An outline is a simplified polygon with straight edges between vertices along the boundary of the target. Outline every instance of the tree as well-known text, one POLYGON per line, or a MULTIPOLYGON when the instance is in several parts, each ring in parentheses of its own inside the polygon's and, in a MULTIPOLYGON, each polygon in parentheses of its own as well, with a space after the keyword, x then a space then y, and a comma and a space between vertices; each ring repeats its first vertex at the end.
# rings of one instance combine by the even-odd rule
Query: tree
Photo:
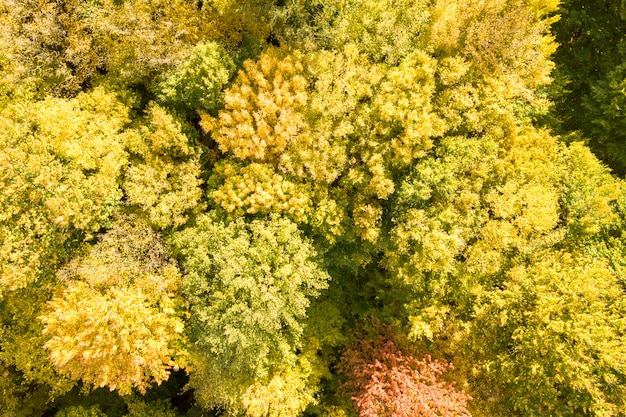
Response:
POLYGON ((156 2, 143 0, 88 2, 73 0, 54 1, 44 0, 3 0, 0 24, 3 30, 1 39, 2 49, 14 63, 3 76, 22 84, 58 95, 74 95, 87 86, 101 82, 102 74, 113 84, 125 86, 136 84, 149 85, 155 76, 186 59, 196 44, 218 35, 215 12, 210 10, 205 13, 193 2, 182 0, 156 2))
MULTIPOLYGON (((290 373, 304 360, 295 353, 302 348, 301 341, 304 320, 311 300, 327 287, 328 274, 319 266, 315 249, 290 220, 274 216, 266 220, 259 219, 247 222, 241 217, 231 222, 224 222, 211 212, 198 217, 195 225, 173 235, 173 244, 183 269, 183 295, 189 304, 190 339, 196 347, 191 384, 195 389, 199 400, 207 406, 224 407, 234 412, 246 408, 254 415, 265 415, 254 410, 268 390, 286 383, 301 385, 287 388, 298 390, 310 400, 310 394, 299 379, 307 376, 290 373)), ((290 413, 279 407, 269 415, 295 415, 304 408, 299 404, 290 413)))
POLYGON ((119 207, 122 194, 119 184, 120 175, 127 162, 127 155, 124 149, 126 135, 123 129, 129 120, 128 109, 113 96, 100 88, 72 99, 49 99, 35 103, 16 103, 6 108, 0 118, 0 159, 4 168, 0 173, 2 212, 0 216, 0 291, 4 292, 22 288, 37 280, 41 274, 50 273, 67 255, 67 249, 77 242, 88 240, 102 227, 108 224, 113 212, 119 207))
POLYGON ((86 407, 80 406, 68 406, 70 407, 65 407, 57 412, 54 417, 104 417, 107 415, 97 406, 86 407))
MULTIPOLYGON (((441 142, 437 155, 422 162, 399 188, 396 222, 392 231, 393 242, 385 261, 397 285, 405 289, 412 336, 428 351, 446 352, 458 368, 469 379, 470 393, 475 399, 473 410, 490 415, 506 415, 506 409, 494 408, 488 404, 505 404, 530 416, 551 413, 567 415, 603 413, 621 408, 619 397, 597 393, 596 381, 574 387, 576 378, 594 381, 598 364, 591 354, 572 367, 583 373, 554 382, 552 370, 540 376, 552 394, 529 388, 537 382, 531 373, 521 372, 513 376, 488 377, 504 368, 497 358, 510 358, 515 369, 528 369, 521 361, 524 354, 509 344, 498 345, 495 340, 524 335, 528 343, 548 342, 544 321, 526 321, 534 312, 524 310, 520 305, 533 306, 547 298, 558 300, 557 277, 571 279, 580 291, 567 305, 567 312, 556 310, 548 322, 562 320, 565 324, 557 340, 573 340, 582 332, 576 326, 577 317, 589 317, 586 300, 613 299, 619 287, 605 287, 603 283, 616 282, 616 276, 598 247, 608 243, 620 227, 618 212, 621 186, 588 150, 578 143, 567 147, 548 135, 531 129, 512 134, 503 142, 487 138, 441 142), (542 281, 526 281, 527 294, 534 296, 513 308, 524 321, 513 324, 510 317, 490 312, 494 328, 488 326, 481 300, 496 297, 504 286, 517 294, 522 284, 514 280, 515 273, 545 262, 555 269, 542 281), (509 335, 500 334, 499 320, 511 326, 509 335), (593 289, 583 284, 596 279, 603 281, 593 289), (480 354, 488 346, 489 354, 480 354)), ((531 347, 525 355, 543 364, 571 363, 573 354, 564 352, 562 347, 550 345, 540 359, 531 347)), ((622 316, 616 304, 598 305, 595 313, 605 318, 595 324, 587 323, 589 330, 622 316)), ((596 355, 622 355, 616 345, 599 342, 604 329, 589 337, 589 343, 603 352, 596 355)), ((616 323, 610 340, 620 340, 620 325, 616 323)), ((534 269, 527 275, 540 279, 544 271, 534 269)), ((622 367, 614 363, 607 368, 619 375, 622 367)), ((494 302, 493 308, 497 310, 502 301, 494 302)))
POLYGON ((153 383, 159 384, 168 379, 170 371, 184 364, 183 330, 184 326, 178 311, 181 303, 179 297, 180 274, 175 263, 168 258, 167 250, 154 231, 133 218, 122 219, 80 258, 76 258, 59 271, 60 289, 47 304, 40 318, 44 325, 43 333, 50 338, 45 344, 50 353, 50 360, 60 372, 85 383, 116 390, 122 395, 129 394, 134 387, 142 393, 153 383))
POLYGON ((49 299, 52 286, 49 277, 23 289, 16 290, 6 295, 0 304, 0 318, 2 326, 0 333, 0 371, 2 376, 0 384, 0 405, 3 416, 29 417, 42 415, 50 406, 54 399, 69 392, 77 383, 58 373, 50 362, 48 352, 44 347, 47 337, 42 334, 43 326, 38 318, 44 305, 49 299))
POLYGON ((419 360, 401 350, 391 328, 383 325, 379 325, 380 334, 370 341, 367 334, 358 335, 351 345, 342 356, 339 370, 348 377, 340 389, 350 395, 360 416, 365 417, 444 416, 449 417, 456 416, 470 417, 466 406, 467 401, 471 399, 467 394, 454 388, 452 384, 442 381, 441 377, 452 365, 442 360, 432 360, 428 355, 419 360))
POLYGON ((130 163, 124 174, 123 185, 127 204, 141 208, 155 227, 162 229, 179 226, 187 222, 188 214, 198 208, 202 194, 200 157, 202 149, 194 146, 193 142, 185 132, 185 126, 163 108, 153 103, 146 111, 146 121, 135 130, 128 132, 126 146, 130 154, 130 163))
POLYGON ((482 366, 489 381, 496 381, 502 391, 496 395, 513 409, 529 416, 551 415, 620 415, 625 404, 623 391, 624 369, 618 358, 623 356, 623 289, 616 277, 603 260, 582 255, 551 251, 540 251, 531 264, 515 266, 508 272, 502 289, 495 289, 479 297, 475 310, 476 327, 473 332, 475 351, 485 358, 482 366))
POLYGON ((622 177, 626 171, 626 154, 624 150, 624 136, 622 127, 624 96, 622 87, 626 52, 624 38, 626 31, 625 3, 620 0, 588 2, 572 0, 561 3, 559 10, 561 17, 554 27, 555 36, 560 45, 554 56, 558 82, 555 94, 555 111, 556 125, 567 131, 579 131, 597 155, 610 165, 622 177))
POLYGON ((197 44, 188 58, 178 67, 166 74, 161 82, 155 88, 158 102, 164 105, 169 106, 184 114, 200 111, 207 112, 214 112, 223 106, 222 89, 229 82, 236 65, 229 53, 219 44, 215 42, 197 44))
POLYGON ((135 399, 135 400, 127 400, 128 412, 124 417, 175 417, 179 415, 176 412, 167 401, 160 400, 151 402, 147 402, 135 399))

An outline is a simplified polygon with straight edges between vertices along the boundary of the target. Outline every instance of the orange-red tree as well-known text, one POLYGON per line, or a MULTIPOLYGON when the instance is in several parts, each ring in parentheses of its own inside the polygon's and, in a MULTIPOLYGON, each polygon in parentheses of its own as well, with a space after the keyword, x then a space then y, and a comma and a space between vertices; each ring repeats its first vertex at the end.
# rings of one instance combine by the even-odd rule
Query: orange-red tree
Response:
POLYGON ((402 351, 390 327, 380 325, 380 333, 374 340, 368 340, 366 333, 363 337, 358 337, 342 356, 339 368, 348 378, 342 386, 342 390, 351 397, 360 417, 470 417, 467 407, 467 401, 471 399, 467 394, 456 389, 453 384, 442 379, 442 375, 453 366, 444 360, 434 360, 427 354, 420 359, 402 351))

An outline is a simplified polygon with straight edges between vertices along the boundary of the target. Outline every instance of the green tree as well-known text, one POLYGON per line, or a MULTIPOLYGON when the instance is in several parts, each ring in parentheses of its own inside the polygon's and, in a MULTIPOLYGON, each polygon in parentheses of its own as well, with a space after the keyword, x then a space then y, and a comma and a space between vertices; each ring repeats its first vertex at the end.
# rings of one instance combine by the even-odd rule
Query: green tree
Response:
POLYGON ((559 9, 560 19, 554 26, 554 33, 560 45, 554 56, 554 60, 557 65, 557 79, 555 115, 557 125, 566 131, 579 131, 597 155, 607 163, 620 175, 626 174, 626 152, 622 112, 626 101, 623 90, 624 68, 626 64, 626 44, 623 39, 626 32, 626 4, 620 0, 590 2, 573 0, 563 1, 559 9))
POLYGON ((2 377, 0 381, 0 407, 2 416, 15 416, 22 417, 41 416, 50 406, 54 399, 70 391, 74 387, 75 382, 57 372, 49 359, 48 353, 44 347, 47 338, 43 333, 43 325, 38 319, 44 305, 50 298, 51 286, 50 279, 44 279, 26 288, 16 290, 6 295, 0 303, 0 370, 2 377))
POLYGON ((58 411, 55 415, 55 417, 104 417, 107 415, 97 406, 92 406, 87 408, 83 406, 68 406, 58 411))
POLYGON ((198 217, 196 225, 175 234, 173 242, 184 271, 183 282, 183 294, 190 306, 190 338, 196 347, 191 383, 199 399, 203 404, 214 407, 221 406, 233 411, 247 409, 249 414, 256 416, 266 415, 262 410, 274 410, 268 415, 297 415, 311 400, 310 388, 307 384, 307 355, 296 355, 302 348, 303 325, 310 302, 326 287, 329 276, 318 264, 315 249, 291 221, 274 216, 267 220, 254 220, 247 222, 240 218, 227 224, 210 213, 198 217), (275 401, 277 388, 289 390, 279 395, 287 402, 276 405, 259 405, 264 401, 275 401), (304 403, 290 406, 292 401, 304 403), (266 397, 270 392, 275 397, 266 397))
POLYGON ((223 106, 222 90, 230 80, 235 68, 235 64, 232 58, 221 45, 215 42, 209 42, 196 45, 191 54, 183 63, 165 75, 162 81, 155 88, 158 102, 174 109, 183 114, 189 114, 197 111, 214 112, 223 106))
POLYGON ((124 417, 175 417, 179 415, 166 400, 159 400, 151 402, 147 402, 136 399, 132 400, 127 400, 128 412, 124 417))

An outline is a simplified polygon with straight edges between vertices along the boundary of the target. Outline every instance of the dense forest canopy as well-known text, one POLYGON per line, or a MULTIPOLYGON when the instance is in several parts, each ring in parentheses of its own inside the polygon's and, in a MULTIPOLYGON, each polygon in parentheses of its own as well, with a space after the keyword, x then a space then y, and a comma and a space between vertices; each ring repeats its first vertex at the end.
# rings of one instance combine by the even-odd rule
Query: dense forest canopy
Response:
POLYGON ((561 0, 0 0, 0 415, 4 417, 245 417, 371 417, 626 416, 626 191, 622 177, 626 171, 626 1, 561 0))

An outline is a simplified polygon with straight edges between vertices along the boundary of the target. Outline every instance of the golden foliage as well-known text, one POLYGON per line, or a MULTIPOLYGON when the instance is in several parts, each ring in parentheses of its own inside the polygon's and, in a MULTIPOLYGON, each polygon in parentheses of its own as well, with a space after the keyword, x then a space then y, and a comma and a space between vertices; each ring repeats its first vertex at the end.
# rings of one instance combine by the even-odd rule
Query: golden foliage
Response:
POLYGON ((168 259, 166 249, 156 233, 146 226, 129 224, 134 219, 123 219, 82 257, 74 260, 58 273, 63 288, 46 305, 40 320, 44 323, 43 333, 50 338, 44 346, 50 351, 50 360, 59 372, 97 387, 107 387, 123 395, 130 394, 134 387, 142 393, 153 383, 159 384, 168 379, 170 370, 177 369, 180 364, 174 357, 183 354, 179 345, 182 338, 183 324, 178 312, 178 292, 181 276, 175 263, 168 259))
POLYGON ((529 4, 520 0, 462 1, 439 0, 433 5, 430 41, 434 49, 445 56, 459 55, 469 58, 475 71, 475 76, 486 78, 497 78, 504 82, 513 93, 528 97, 533 95, 537 88, 550 82, 550 72, 554 66, 548 57, 557 49, 553 37, 548 35, 550 25, 554 20, 545 16, 556 10, 557 2, 550 0, 538 0, 529 4))
POLYGON ((292 182, 275 172, 271 165, 254 163, 244 165, 228 160, 223 160, 215 166, 214 175, 222 179, 223 184, 210 193, 210 197, 231 216, 239 216, 244 214, 267 213, 285 213, 297 221, 304 221, 311 210, 310 196, 306 186, 292 182))
POLYGON ((423 51, 418 50, 403 59, 397 67, 389 69, 379 88, 380 92, 376 96, 372 104, 372 111, 378 119, 373 126, 374 133, 385 138, 390 138, 389 143, 390 162, 396 167, 403 168, 409 166, 416 160, 426 155, 433 145, 433 138, 442 135, 445 127, 445 122, 439 118, 433 110, 432 99, 436 88, 434 75, 437 64, 435 60, 423 51))
POLYGON ((15 63, 9 76, 37 84, 61 94, 76 94, 87 83, 99 77, 99 72, 107 72, 123 83, 146 82, 157 73, 183 61, 198 42, 218 35, 215 19, 209 12, 203 13, 194 2, 186 0, 139 0, 86 2, 77 0, 66 0, 61 3, 48 0, 3 0, 4 14, 0 22, 0 46, 15 63))
POLYGON ((303 68, 298 55, 285 54, 281 50, 272 48, 264 52, 257 61, 248 60, 244 62, 244 70, 240 71, 234 84, 225 94, 225 109, 220 112, 217 120, 206 114, 202 114, 202 128, 212 133, 212 137, 218 144, 222 153, 231 152, 240 159, 262 162, 275 162, 278 155, 284 151, 305 126, 300 110, 307 102, 307 81, 302 75, 303 68))
POLYGON ((113 288, 102 294, 82 282, 75 282, 58 298, 49 303, 48 308, 52 311, 44 316, 45 333, 52 337, 45 345, 50 351, 50 359, 57 369, 73 378, 98 387, 107 387, 113 390, 117 389, 122 395, 131 393, 133 387, 144 393, 152 382, 160 383, 169 378, 169 369, 176 366, 171 357, 175 352, 167 345, 178 338, 182 328, 182 322, 163 311, 151 306, 142 293, 135 288, 113 288))
POLYGON ((36 280, 43 269, 54 264, 64 254, 59 248, 79 231, 87 238, 106 223, 122 197, 118 178, 127 159, 123 146, 125 139, 123 128, 128 121, 128 111, 112 95, 97 89, 71 100, 51 99, 40 102, 8 107, 0 117, 0 199, 3 210, 0 214, 0 281, 3 290, 14 290, 36 280))
POLYGON ((218 30, 217 36, 224 42, 231 45, 236 45, 241 43, 243 39, 250 37, 260 39, 267 39, 270 34, 274 24, 274 17, 276 10, 274 3, 263 0, 207 0, 203 5, 203 13, 211 18, 215 26, 218 30))
POLYGON ((153 104, 148 110, 148 126, 142 126, 139 130, 128 135, 126 144, 129 151, 138 157, 131 159, 131 163, 125 173, 123 187, 129 204, 141 207, 146 213, 151 222, 158 228, 176 227, 186 223, 188 213, 196 209, 202 196, 201 181, 200 149, 193 147, 189 138, 183 133, 181 124, 163 108, 153 104))
POLYGON ((429 2, 421 0, 346 0, 329 3, 313 0, 292 2, 283 11, 283 19, 287 20, 286 24, 275 27, 276 32, 282 37, 287 44, 294 45, 305 51, 341 51, 345 46, 356 45, 370 61, 380 63, 384 62, 395 66, 402 58, 410 54, 413 50, 424 46, 430 17, 429 2))
POLYGON ((353 216, 356 232, 361 238, 367 241, 374 242, 378 239, 380 233, 379 224, 383 211, 381 206, 376 202, 357 204, 353 212, 353 216))

